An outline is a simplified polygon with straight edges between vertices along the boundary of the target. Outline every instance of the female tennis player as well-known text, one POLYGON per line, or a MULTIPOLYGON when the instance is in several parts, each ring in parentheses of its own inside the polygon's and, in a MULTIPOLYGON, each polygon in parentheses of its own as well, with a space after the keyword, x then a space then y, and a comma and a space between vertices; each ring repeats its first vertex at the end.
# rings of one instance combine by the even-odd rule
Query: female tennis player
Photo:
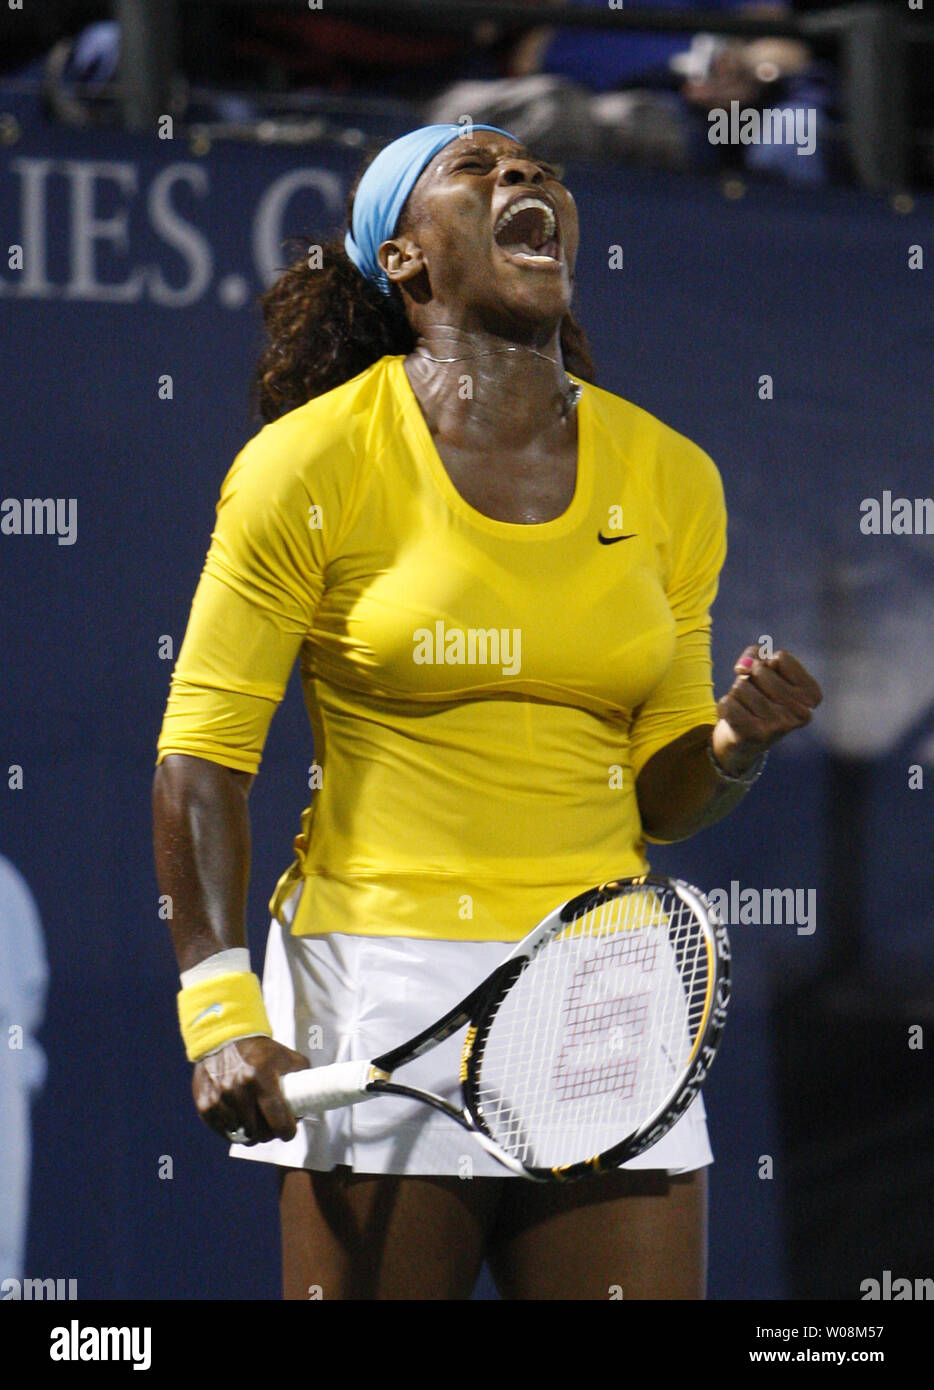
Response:
MULTIPOLYGON (((554 172, 496 127, 430 126, 384 148, 358 181, 345 238, 294 263, 264 299, 271 340, 259 372, 265 427, 240 453, 222 487, 216 525, 175 672, 159 745, 154 795, 156 852, 162 891, 171 894, 181 983, 179 1010, 199 1113, 239 1156, 280 1164, 285 1297, 467 1299, 485 1258, 504 1298, 703 1298, 708 1137, 701 1100, 654 1146, 627 1166, 570 1186, 542 1186, 508 1174, 444 1116, 403 1098, 336 1110, 296 1126, 277 1083, 283 1072, 373 1056, 431 1023, 481 980, 551 908, 596 882, 646 871, 645 840, 680 840, 728 813, 759 774, 768 747, 811 719, 819 686, 791 654, 742 653, 730 691, 713 701, 709 614, 726 548, 720 475, 702 450, 634 405, 596 387, 586 339, 570 312, 578 244, 578 209, 554 172), (275 710, 297 657, 314 739, 313 797, 274 895, 262 995, 244 942, 249 850, 248 794, 275 710)), ((454 1097, 458 1044, 452 1039, 407 1068, 411 1083, 454 1097)))

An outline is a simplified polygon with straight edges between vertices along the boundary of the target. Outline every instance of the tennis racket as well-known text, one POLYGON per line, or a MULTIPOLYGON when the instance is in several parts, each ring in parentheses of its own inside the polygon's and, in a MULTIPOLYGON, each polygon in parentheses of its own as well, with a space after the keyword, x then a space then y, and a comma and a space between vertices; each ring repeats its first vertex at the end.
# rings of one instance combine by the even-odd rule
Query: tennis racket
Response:
POLYGON ((659 1141, 695 1099, 715 1057, 728 1006, 730 949, 727 930, 701 892, 683 881, 648 875, 606 882, 579 895, 552 911, 479 986, 436 1022, 401 1045, 370 1060, 334 1064, 279 1076, 282 1093, 297 1118, 389 1094, 410 1097, 434 1107, 472 1133, 483 1147, 512 1172, 538 1181, 565 1181, 619 1166, 659 1141), (466 1027, 460 1068, 461 1106, 395 1079, 396 1071, 466 1027))

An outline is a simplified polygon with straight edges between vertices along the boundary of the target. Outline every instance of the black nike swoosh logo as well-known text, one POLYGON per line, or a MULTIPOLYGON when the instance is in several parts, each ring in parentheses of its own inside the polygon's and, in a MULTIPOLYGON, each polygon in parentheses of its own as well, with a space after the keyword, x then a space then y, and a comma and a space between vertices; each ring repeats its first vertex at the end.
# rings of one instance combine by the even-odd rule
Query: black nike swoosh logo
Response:
POLYGON ((598 531, 598 540, 601 544, 608 545, 627 539, 635 538, 637 533, 612 537, 607 537, 598 531))

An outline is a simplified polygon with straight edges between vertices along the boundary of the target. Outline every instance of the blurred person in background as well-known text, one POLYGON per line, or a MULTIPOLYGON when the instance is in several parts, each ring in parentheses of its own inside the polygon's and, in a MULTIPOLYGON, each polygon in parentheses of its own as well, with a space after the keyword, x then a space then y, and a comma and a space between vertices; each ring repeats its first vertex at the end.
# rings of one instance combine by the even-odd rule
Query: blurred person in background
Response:
POLYGON ((26 881, 9 860, 0 855, 0 1281, 22 1278, 28 1210, 31 1153, 30 1108, 32 1094, 41 1087, 45 1074, 45 1056, 32 1035, 42 1022, 48 971, 38 910, 26 881))
MULTIPOLYGON (((304 93, 312 110, 316 95, 374 100, 383 97, 407 104, 428 124, 471 120, 508 127, 549 160, 621 161, 660 168, 755 171, 798 183, 822 183, 828 175, 827 136, 832 105, 831 77, 804 43, 789 38, 731 39, 711 35, 479 22, 454 29, 428 5, 417 25, 409 15, 381 14, 379 22, 269 5, 252 9, 218 6, 183 8, 179 15, 185 72, 190 80, 241 94, 237 115, 258 115, 257 95, 304 93), (716 145, 709 140, 711 110, 728 110, 734 100, 744 108, 814 111, 816 150, 804 160, 792 143, 716 145)), ((64 80, 88 85, 114 82, 118 73, 119 25, 111 22, 90 25, 72 44, 61 44, 64 80)), ((792 11, 782 3, 736 0, 641 0, 640 8, 667 11, 699 8, 785 17, 792 11)), ((556 13, 566 6, 605 7, 604 0, 554 0, 556 13)), ((229 103, 215 114, 233 113, 229 103)))
MULTIPOLYGON (((548 159, 611 159, 675 169, 731 167, 737 165, 797 182, 821 182, 826 176, 826 161, 820 142, 813 158, 801 159, 792 145, 713 146, 710 142, 708 112, 737 100, 743 108, 815 108, 819 137, 825 128, 830 99, 826 77, 806 45, 794 39, 765 38, 748 41, 697 34, 582 28, 537 28, 516 40, 510 55, 510 77, 494 82, 462 81, 428 104, 425 115, 429 121, 456 120, 461 113, 470 113, 474 120, 508 125, 521 139, 534 144, 548 159)), ((748 4, 725 0, 640 0, 639 9, 740 11, 784 17, 791 12, 784 4, 748 4)), ((606 8, 602 0, 564 0, 568 5, 606 8)))

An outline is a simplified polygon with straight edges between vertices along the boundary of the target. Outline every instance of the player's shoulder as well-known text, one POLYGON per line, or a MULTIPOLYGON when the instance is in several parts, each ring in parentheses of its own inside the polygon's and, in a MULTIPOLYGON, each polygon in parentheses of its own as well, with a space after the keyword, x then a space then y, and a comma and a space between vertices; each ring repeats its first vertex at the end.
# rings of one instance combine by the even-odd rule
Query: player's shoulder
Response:
POLYGON ((239 452, 225 480, 224 491, 246 491, 257 496, 275 497, 297 489, 311 493, 351 486, 366 452, 366 442, 380 413, 379 405, 386 392, 386 366, 391 359, 383 357, 347 381, 266 424, 239 452))
POLYGON ((714 493, 722 496, 722 484, 719 471, 711 456, 697 443, 639 405, 608 390, 591 385, 587 387, 590 396, 596 428, 611 439, 616 450, 625 455, 627 466, 641 474, 646 484, 657 491, 714 493))

